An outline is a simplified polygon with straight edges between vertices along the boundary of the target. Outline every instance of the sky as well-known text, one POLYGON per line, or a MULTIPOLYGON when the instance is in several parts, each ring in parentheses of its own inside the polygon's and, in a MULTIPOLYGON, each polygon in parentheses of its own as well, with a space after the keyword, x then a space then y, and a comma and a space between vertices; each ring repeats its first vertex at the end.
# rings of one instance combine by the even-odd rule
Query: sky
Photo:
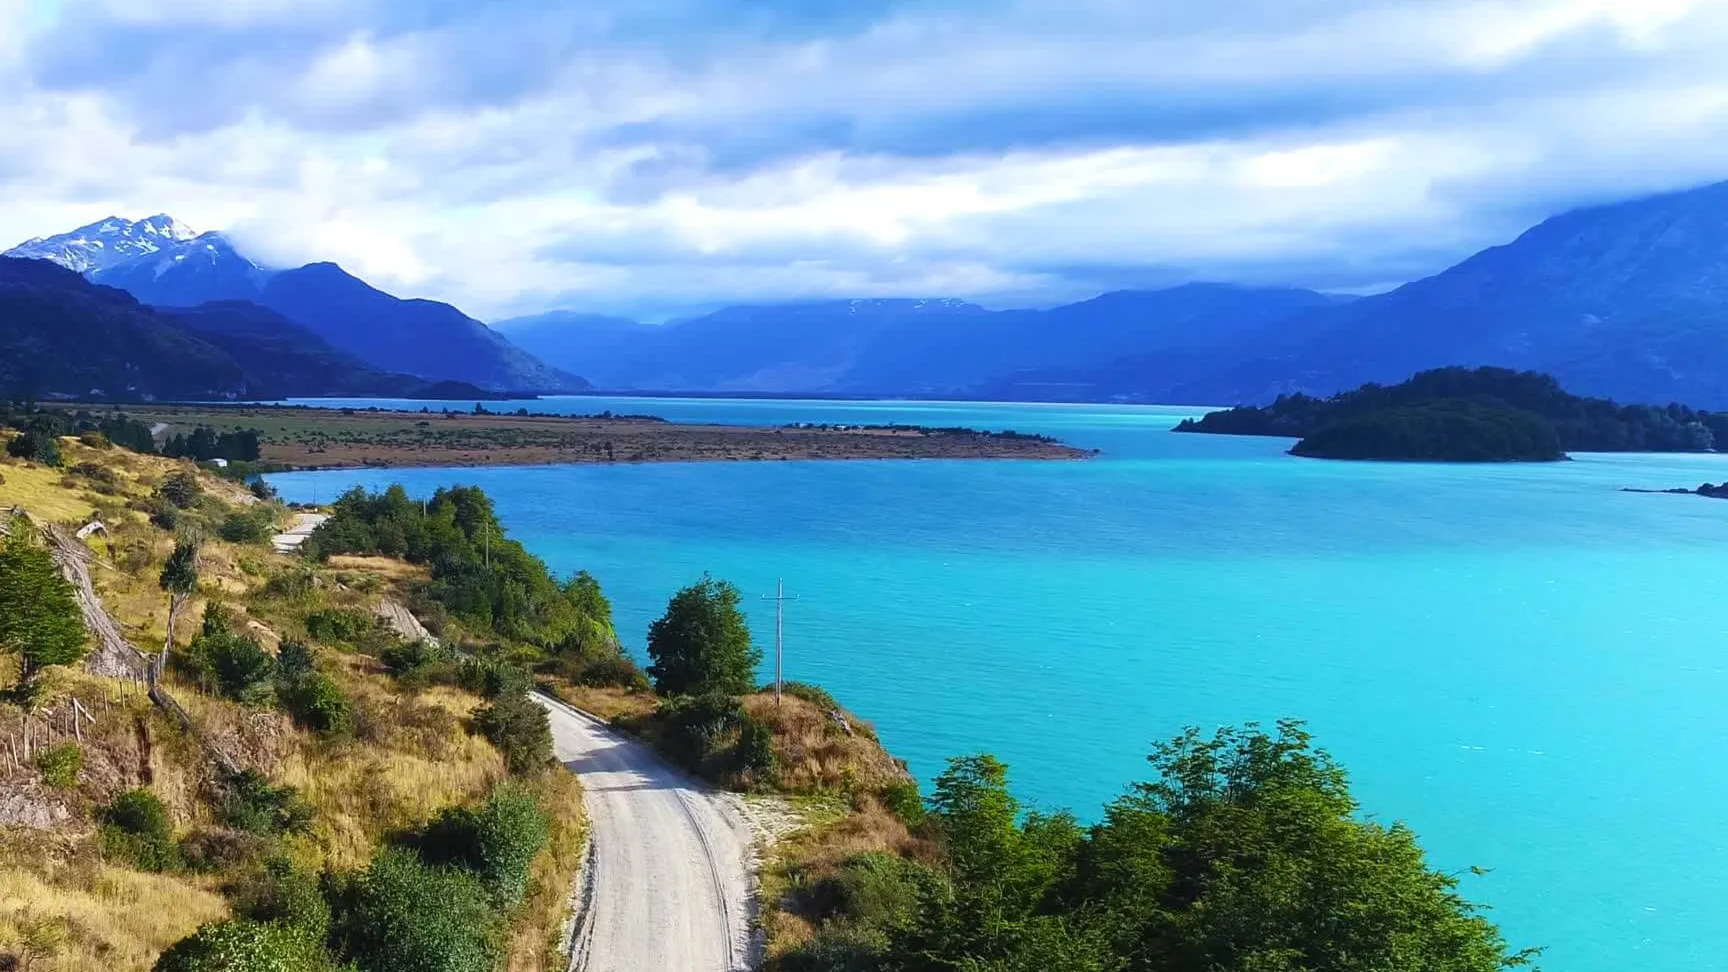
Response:
POLYGON ((556 308, 660 318, 730 303, 873 296, 955 296, 994 306, 1054 304, 1107 290, 1209 279, 1369 293, 1437 270, 1563 209, 1728 178, 1728 0, 582 0, 0 0, 0 247, 108 217, 169 213, 198 229, 226 229, 249 255, 275 266, 331 259, 392 293, 448 300, 489 321, 556 308))

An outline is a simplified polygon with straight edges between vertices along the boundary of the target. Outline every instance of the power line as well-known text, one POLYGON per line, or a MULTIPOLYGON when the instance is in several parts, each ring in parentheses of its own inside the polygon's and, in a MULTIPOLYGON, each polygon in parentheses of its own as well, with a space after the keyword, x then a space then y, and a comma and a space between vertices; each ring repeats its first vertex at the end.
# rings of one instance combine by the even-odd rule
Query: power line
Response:
POLYGON ((777 709, 780 705, 783 686, 783 655, 784 605, 786 601, 799 599, 797 595, 786 595, 784 591, 783 579, 777 579, 777 592, 772 595, 761 595, 762 599, 776 601, 776 610, 775 695, 777 709))

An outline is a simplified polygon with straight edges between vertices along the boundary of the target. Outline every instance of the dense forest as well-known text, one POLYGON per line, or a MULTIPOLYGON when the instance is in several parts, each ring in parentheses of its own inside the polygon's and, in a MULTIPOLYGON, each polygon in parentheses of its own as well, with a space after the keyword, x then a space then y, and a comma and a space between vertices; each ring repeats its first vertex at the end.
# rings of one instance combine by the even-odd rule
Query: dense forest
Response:
MULTIPOLYGON (((31 404, 0 401, 0 427, 16 428, 26 434, 14 439, 11 445, 15 457, 32 459, 57 456, 59 449, 50 441, 65 436, 77 436, 122 447, 136 452, 204 462, 219 459, 235 462, 256 462, 260 457, 260 431, 236 427, 225 431, 206 425, 196 426, 190 434, 178 433, 167 437, 158 445, 150 426, 120 411, 94 412, 87 409, 72 410, 40 407, 31 404)), ((51 459, 44 464, 58 464, 51 459)))
POLYGON ((1697 410, 1683 405, 1629 405, 1568 394, 1550 375, 1489 367, 1472 369, 1453 367, 1422 372, 1395 386, 1371 384, 1324 399, 1298 394, 1281 396, 1270 405, 1238 407, 1180 423, 1175 431, 1243 435, 1284 436, 1304 439, 1294 453, 1339 458, 1395 458, 1476 461, 1499 459, 1552 459, 1550 432, 1560 451, 1634 452, 1641 451, 1706 452, 1728 441, 1728 413, 1697 410))

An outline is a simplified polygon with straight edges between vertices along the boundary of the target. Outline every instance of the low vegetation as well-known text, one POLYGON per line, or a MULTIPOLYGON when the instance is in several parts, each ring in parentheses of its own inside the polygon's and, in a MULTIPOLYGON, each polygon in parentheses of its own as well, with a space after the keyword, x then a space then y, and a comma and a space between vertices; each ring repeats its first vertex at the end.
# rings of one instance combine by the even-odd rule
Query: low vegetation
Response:
POLYGON ((1489 367, 1470 369, 1455 367, 1424 371, 1395 386, 1369 385, 1322 400, 1301 394, 1282 395, 1270 405, 1229 409, 1180 423, 1176 431, 1303 438, 1293 452, 1331 458, 1424 459, 1456 461, 1550 460, 1567 451, 1616 452, 1706 452, 1728 441, 1728 413, 1697 410, 1681 405, 1628 405, 1567 394, 1550 375, 1489 367))

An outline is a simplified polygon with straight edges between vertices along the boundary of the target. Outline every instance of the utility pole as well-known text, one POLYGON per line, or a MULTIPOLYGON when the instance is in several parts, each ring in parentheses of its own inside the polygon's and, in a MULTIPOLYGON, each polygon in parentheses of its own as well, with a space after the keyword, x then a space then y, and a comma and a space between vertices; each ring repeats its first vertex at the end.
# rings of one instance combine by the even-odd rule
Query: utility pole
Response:
POLYGON ((780 707, 783 683, 783 657, 784 605, 786 601, 799 599, 797 595, 788 596, 784 592, 783 579, 777 579, 777 592, 773 595, 761 595, 762 599, 776 601, 776 616, 775 691, 776 707, 780 707))
POLYGON ((490 526, 488 521, 483 524, 483 539, 485 563, 486 570, 490 570, 489 542, 490 536, 490 526))

